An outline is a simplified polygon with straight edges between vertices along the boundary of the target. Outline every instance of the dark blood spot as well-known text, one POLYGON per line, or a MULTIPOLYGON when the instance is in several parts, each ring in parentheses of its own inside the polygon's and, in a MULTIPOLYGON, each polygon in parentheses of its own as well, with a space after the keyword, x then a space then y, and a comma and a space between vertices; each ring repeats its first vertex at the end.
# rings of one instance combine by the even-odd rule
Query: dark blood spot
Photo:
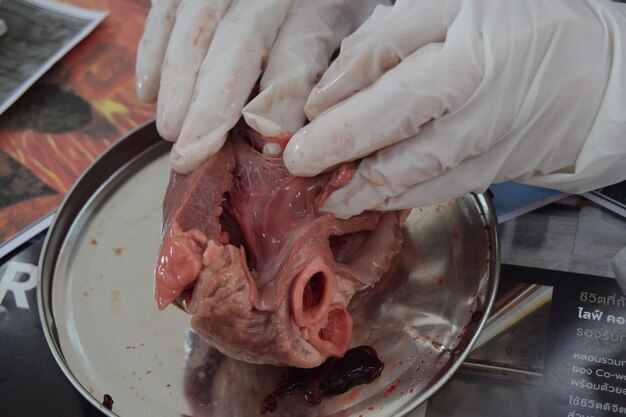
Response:
POLYGON ((477 323, 482 318, 483 314, 483 312, 481 311, 476 311, 474 312, 473 312, 470 319, 472 323, 477 323))
POLYGON ((374 410, 375 407, 371 406, 369 406, 368 409, 369 410, 371 411, 374 410))
POLYGON ((110 410, 112 410, 112 407, 114 402, 112 398, 109 394, 104 394, 102 404, 105 407, 110 410))
POLYGON ((360 346, 351 349, 346 352, 343 358, 330 358, 318 367, 310 369, 301 369, 295 368, 289 373, 281 377, 275 390, 261 401, 260 414, 264 415, 268 412, 276 411, 278 401, 282 398, 303 391, 305 400, 312 404, 319 404, 325 396, 339 395, 358 385, 369 383, 379 377, 384 367, 374 348, 367 346, 360 346))
POLYGON ((445 285, 445 281, 446 281, 444 276, 440 276, 437 281, 438 285, 441 286, 445 285))

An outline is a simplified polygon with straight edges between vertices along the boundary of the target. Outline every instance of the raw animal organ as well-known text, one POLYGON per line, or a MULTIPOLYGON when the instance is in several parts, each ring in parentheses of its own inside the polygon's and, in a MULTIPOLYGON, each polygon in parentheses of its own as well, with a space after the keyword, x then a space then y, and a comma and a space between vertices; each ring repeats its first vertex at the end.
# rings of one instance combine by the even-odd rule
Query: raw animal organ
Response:
POLYGON ((191 315, 191 326, 202 338, 228 356, 248 362, 305 367, 317 366, 330 356, 342 356, 349 346, 353 322, 346 307, 356 292, 376 283, 389 267, 393 258, 400 250, 404 212, 368 212, 343 221, 317 209, 326 196, 349 180, 355 168, 347 164, 312 178, 295 177, 285 168, 281 158, 267 156, 258 151, 270 138, 263 138, 244 125, 234 129, 222 150, 188 176, 172 171, 164 202, 162 242, 155 273, 155 295, 160 310, 173 302, 191 315))

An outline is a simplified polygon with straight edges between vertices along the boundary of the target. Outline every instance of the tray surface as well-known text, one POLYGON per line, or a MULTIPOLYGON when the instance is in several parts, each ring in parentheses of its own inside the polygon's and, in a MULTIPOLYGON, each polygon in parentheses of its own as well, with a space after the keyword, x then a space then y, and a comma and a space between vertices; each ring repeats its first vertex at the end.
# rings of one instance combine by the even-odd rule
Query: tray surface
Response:
MULTIPOLYGON (((270 392, 282 369, 241 363, 222 356, 202 343, 188 328, 188 316, 174 307, 159 313, 153 298, 153 270, 160 240, 161 206, 169 175, 168 144, 159 139, 153 124, 147 124, 118 143, 90 167, 66 198, 51 228, 40 260, 38 298, 44 331, 55 358, 75 387, 105 414, 124 416, 258 416, 260 400, 270 392), (101 405, 105 393, 114 400, 112 412, 101 405)), ((273 416, 371 416, 404 415, 432 394, 462 362, 482 327, 493 300, 498 277, 498 253, 493 212, 486 196, 472 194, 445 204, 413 210, 405 226, 404 248, 381 285, 357 295, 350 306, 355 326, 353 345, 373 344, 386 364, 379 380, 326 400, 319 406, 311 407, 295 396, 282 401, 273 416)))

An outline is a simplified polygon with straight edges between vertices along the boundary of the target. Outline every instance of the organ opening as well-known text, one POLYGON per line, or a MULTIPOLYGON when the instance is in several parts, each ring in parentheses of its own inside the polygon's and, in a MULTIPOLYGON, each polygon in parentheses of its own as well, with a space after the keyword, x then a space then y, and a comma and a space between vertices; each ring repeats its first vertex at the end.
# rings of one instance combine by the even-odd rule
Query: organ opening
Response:
POLYGON ((292 289, 291 300, 291 308, 295 323, 299 326, 304 327, 308 327, 324 318, 328 311, 331 301, 331 296, 335 291, 336 285, 335 278, 325 261, 321 256, 316 256, 304 266, 303 270, 296 276, 292 289))
POLYGON ((349 345, 352 331, 352 320, 349 313, 344 306, 338 303, 334 303, 329 308, 324 321, 322 321, 311 329, 313 332, 309 338, 309 342, 319 350, 324 352, 329 356, 341 357, 345 352, 349 345))
POLYGON ((371 232, 367 231, 361 231, 340 235, 331 235, 329 238, 330 247, 335 260, 339 263, 346 264, 350 263, 357 255, 359 250, 371 232))
POLYGON ((324 274, 321 272, 317 272, 310 278, 305 287, 303 293, 303 307, 304 311, 310 311, 315 309, 319 306, 323 299, 325 282, 326 280, 324 274))

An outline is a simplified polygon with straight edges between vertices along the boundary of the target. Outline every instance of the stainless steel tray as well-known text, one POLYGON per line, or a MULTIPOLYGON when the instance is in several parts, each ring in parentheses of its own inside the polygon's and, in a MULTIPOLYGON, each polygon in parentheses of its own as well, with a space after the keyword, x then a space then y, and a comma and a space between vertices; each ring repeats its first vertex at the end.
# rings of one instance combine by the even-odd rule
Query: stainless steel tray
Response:
MULTIPOLYGON (((127 417, 150 416, 258 416, 260 400, 271 391, 281 370, 264 366, 248 365, 223 357, 200 342, 188 329, 188 316, 173 307, 159 313, 153 299, 153 269, 160 240, 161 205, 169 173, 168 144, 159 138, 153 122, 127 136, 104 154, 81 177, 62 204, 49 231, 40 260, 38 294, 39 311, 47 341, 59 365, 76 388, 106 415, 127 417), (107 393, 114 401, 112 412, 100 404, 107 393)), ((322 405, 312 407, 295 397, 283 401, 273 416, 404 416, 439 388, 457 369, 476 340, 492 304, 499 274, 499 256, 494 212, 486 196, 472 194, 445 204, 413 210, 406 223, 404 248, 382 285, 357 296, 351 308, 355 325, 354 344, 371 344, 379 351, 386 365, 383 375, 373 383, 326 400, 322 405)))

